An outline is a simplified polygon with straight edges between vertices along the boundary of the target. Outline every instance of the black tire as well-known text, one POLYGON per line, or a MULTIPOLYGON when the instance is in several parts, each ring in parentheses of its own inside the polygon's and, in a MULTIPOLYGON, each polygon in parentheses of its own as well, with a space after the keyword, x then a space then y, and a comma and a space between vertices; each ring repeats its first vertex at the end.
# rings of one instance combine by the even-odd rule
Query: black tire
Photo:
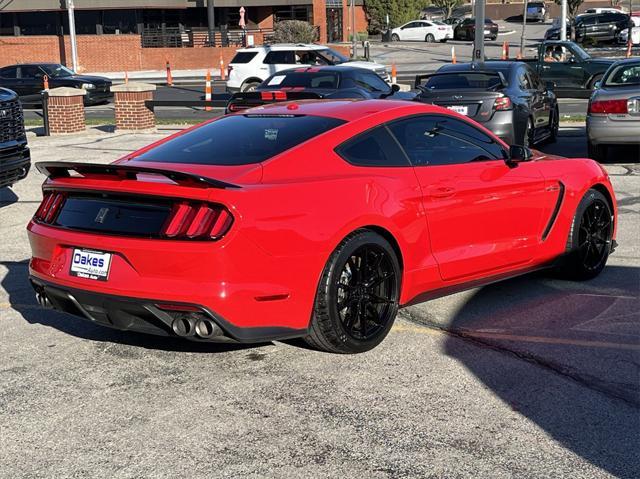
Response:
POLYGON ((398 42, 396 41, 400 41, 400 39, 398 35, 396 34, 392 34, 391 37, 391 41, 398 42))
POLYGON ((603 162, 607 160, 608 150, 608 146, 603 144, 594 144, 589 141, 588 144, 588 156, 593 159, 599 162, 603 162))
POLYGON ((347 354, 365 352, 375 347, 385 338, 392 326, 398 310, 401 271, 398 259, 391 245, 381 236, 369 230, 356 230, 345 238, 331 255, 324 269, 318 286, 308 335, 304 340, 313 347, 327 352, 347 354))
POLYGON ((449 40, 447 38, 443 38, 445 39, 440 40, 440 43, 445 43, 449 40))
POLYGON ((490 37, 491 42, 492 41, 496 41, 497 39, 497 34, 496 36, 490 37))
POLYGON ((429 34, 426 35, 425 40, 425 41, 429 43, 433 43, 435 42, 435 38, 434 35, 429 33, 429 34))
POLYGON ((597 276, 605 266, 611 249, 611 242, 613 230, 613 221, 612 212, 606 197, 596 189, 590 189, 585 194, 577 207, 567 241, 566 253, 556 271, 563 277, 578 281, 588 280, 597 276))
POLYGON ((594 90, 595 86, 595 85, 597 82, 602 80, 603 76, 603 74, 598 74, 600 75, 595 75, 589 82, 588 86, 589 90, 594 90))
POLYGON ((241 91, 244 92, 250 92, 255 91, 255 90, 260 83, 255 81, 248 81, 244 83, 243 83, 241 87, 241 91))

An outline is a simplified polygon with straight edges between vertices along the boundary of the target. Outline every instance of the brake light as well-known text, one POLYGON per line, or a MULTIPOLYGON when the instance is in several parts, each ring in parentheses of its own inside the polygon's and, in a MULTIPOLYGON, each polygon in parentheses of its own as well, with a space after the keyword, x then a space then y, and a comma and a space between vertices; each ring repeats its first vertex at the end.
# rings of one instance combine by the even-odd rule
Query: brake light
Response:
POLYGON ((229 105, 228 106, 228 110, 231 112, 236 112, 248 109, 249 107, 244 105, 238 104, 231 104, 229 105))
POLYGON ((162 235, 168 238, 175 239, 210 239, 215 240, 219 239, 227 233, 234 219, 227 209, 220 205, 210 204, 196 204, 184 202, 174 205, 169 217, 165 224, 162 231, 162 235))
POLYGON ((276 100, 286 100, 287 98, 287 93, 284 91, 264 91, 262 92, 261 93, 261 99, 265 101, 276 100))
POLYGON ((65 197, 64 193, 48 192, 45 193, 41 204, 34 216, 38 221, 50 224, 54 221, 64 201, 65 197))
POLYGON ((599 101, 593 101, 589 103, 588 113, 593 114, 628 114, 628 104, 627 100, 601 100, 599 101))
POLYGON ((494 108, 497 112, 498 111, 508 110, 512 108, 512 104, 511 100, 507 97, 500 97, 495 100, 494 104, 494 108))

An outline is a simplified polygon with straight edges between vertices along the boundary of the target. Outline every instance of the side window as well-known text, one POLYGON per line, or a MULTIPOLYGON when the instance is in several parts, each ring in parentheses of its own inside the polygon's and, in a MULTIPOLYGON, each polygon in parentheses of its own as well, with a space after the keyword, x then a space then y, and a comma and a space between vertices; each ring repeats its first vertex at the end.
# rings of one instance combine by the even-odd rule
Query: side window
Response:
POLYGON ((357 85, 371 92, 383 92, 389 90, 389 86, 379 77, 373 73, 358 73, 355 80, 357 85))
POLYGON ((8 67, 0 70, 0 77, 6 78, 9 79, 13 79, 17 78, 17 67, 8 67))
POLYGON ((23 66, 19 69, 21 69, 21 78, 26 79, 42 78, 44 75, 43 71, 39 68, 35 66, 23 66))
POLYGON ((532 69, 527 67, 526 69, 527 75, 529 78, 531 82, 531 84, 534 89, 541 90, 541 91, 545 89, 543 84, 536 72, 532 69))
POLYGON ((488 161, 503 158, 507 155, 500 145, 491 137, 462 121, 445 116, 417 116, 394 122, 389 125, 391 131, 405 151, 411 162, 415 166, 431 166, 460 164, 479 161, 488 161))
POLYGON ((406 157, 397 144, 385 126, 379 126, 349 140, 336 148, 336 152, 344 159, 351 164, 358 166, 381 167, 388 167, 409 166, 406 157))
POLYGON ((264 64, 295 64, 293 51, 270 51, 266 56, 263 61, 264 64))
POLYGON ((518 81, 521 88, 521 89, 526 90, 530 90, 533 88, 528 77, 524 68, 523 68, 518 71, 518 81))

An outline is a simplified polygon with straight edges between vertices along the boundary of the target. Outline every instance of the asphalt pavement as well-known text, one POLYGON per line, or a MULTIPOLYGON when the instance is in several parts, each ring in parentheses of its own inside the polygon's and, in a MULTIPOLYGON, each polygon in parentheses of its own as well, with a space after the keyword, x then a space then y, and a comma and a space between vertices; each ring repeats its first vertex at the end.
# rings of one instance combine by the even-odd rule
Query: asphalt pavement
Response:
MULTIPOLYGON (((249 346, 202 344, 114 331, 63 314, 39 309, 27 280, 28 243, 24 227, 40 202, 42 176, 34 170, 13 189, 0 189, 0 358, 0 478, 79 477, 203 477, 536 478, 640 478, 640 243, 640 170, 638 162, 618 156, 605 166, 611 175, 619 203, 618 248, 600 277, 582 284, 562 281, 546 275, 530 275, 403 309, 388 338, 375 351, 355 356, 330 355, 310 350, 298 341, 249 346)), ((166 128, 152 134, 111 133, 93 127, 84 134, 52 137, 29 137, 34 161, 59 160, 108 162, 174 131, 166 128)), ((574 149, 585 142, 583 129, 563 126, 558 144, 540 146, 549 153, 574 149)))

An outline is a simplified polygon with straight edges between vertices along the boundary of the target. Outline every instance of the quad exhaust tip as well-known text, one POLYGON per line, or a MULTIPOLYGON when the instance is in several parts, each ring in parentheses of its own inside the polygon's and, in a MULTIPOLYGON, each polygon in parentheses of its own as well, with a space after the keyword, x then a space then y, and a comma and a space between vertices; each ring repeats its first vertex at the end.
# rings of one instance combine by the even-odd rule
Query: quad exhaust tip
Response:
POLYGON ((222 336, 223 332, 221 328, 212 321, 206 318, 199 317, 196 315, 182 315, 174 320, 171 325, 173 332, 177 335, 182 337, 195 336, 202 339, 210 339, 216 336, 222 336))
POLYGON ((50 301, 44 292, 36 292, 36 299, 39 305, 44 308, 50 309, 53 307, 50 301))

